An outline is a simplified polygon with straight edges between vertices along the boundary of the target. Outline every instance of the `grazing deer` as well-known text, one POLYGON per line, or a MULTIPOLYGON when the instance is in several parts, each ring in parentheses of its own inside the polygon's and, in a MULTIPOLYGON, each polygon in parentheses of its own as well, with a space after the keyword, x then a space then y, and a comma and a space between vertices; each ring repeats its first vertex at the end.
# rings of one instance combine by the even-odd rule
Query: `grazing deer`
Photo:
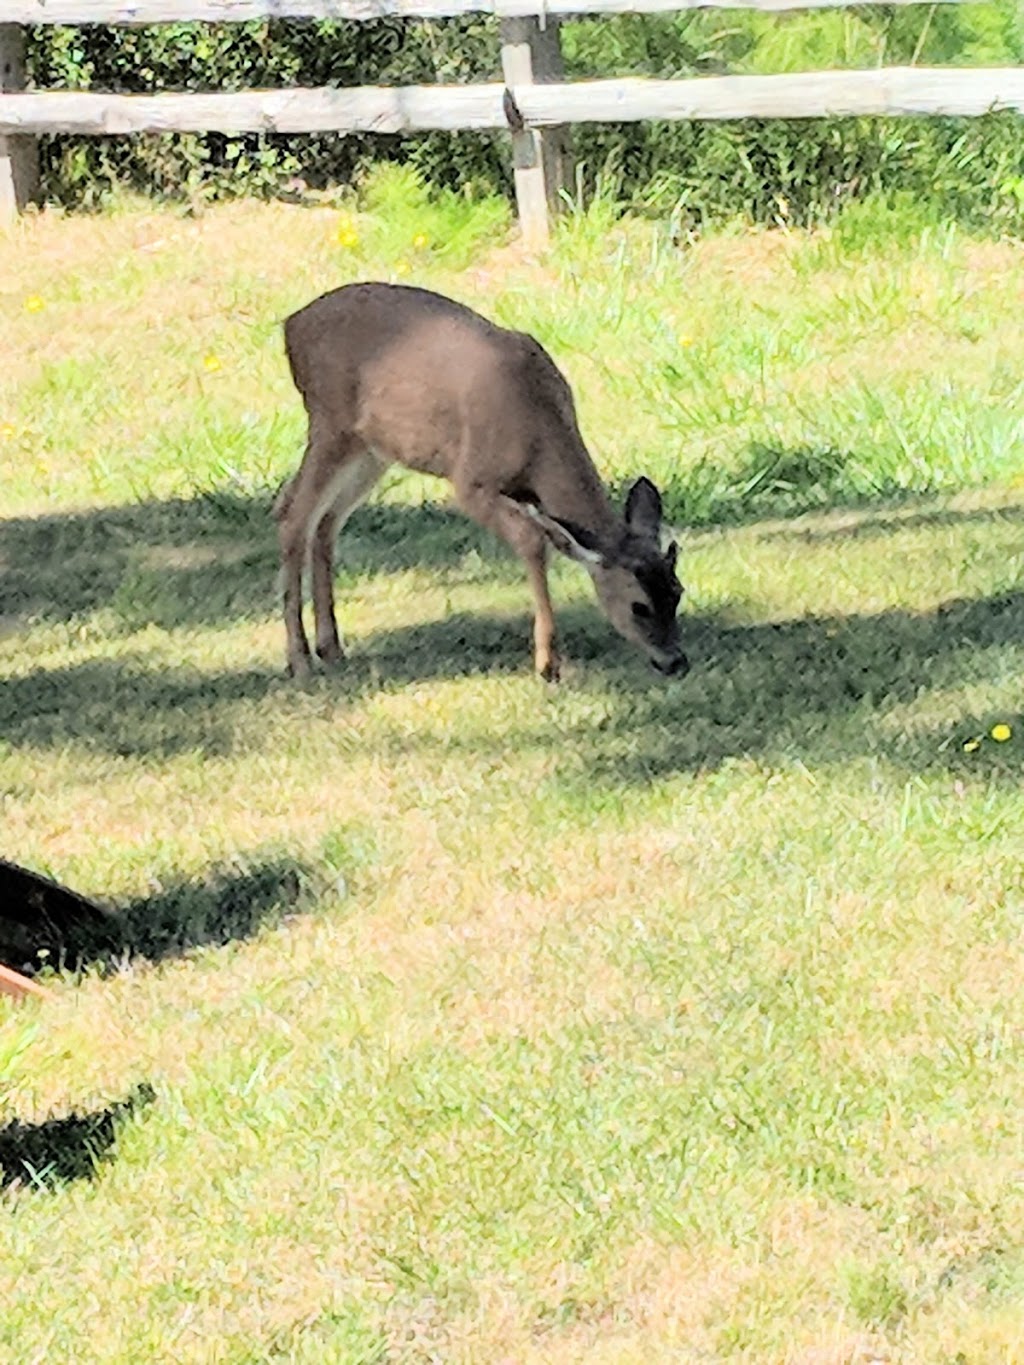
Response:
POLYGON ((535 600, 534 653, 536 672, 551 681, 560 674, 553 611, 547 580, 548 546, 583 564, 592 578, 602 610, 618 633, 638 646, 662 674, 681 674, 689 667, 680 645, 676 614, 682 591, 675 573, 676 545, 661 550, 661 497, 653 483, 642 477, 630 487, 622 518, 614 512, 581 436, 569 384, 543 348, 530 336, 501 328, 449 298, 422 289, 378 283, 351 284, 323 295, 285 320, 287 360, 309 416, 308 444, 300 468, 274 504, 281 549, 288 666, 294 676, 308 675, 311 659, 301 617, 303 566, 310 555, 317 653, 328 665, 343 658, 333 604, 333 551, 337 531, 391 463, 450 480, 462 511, 504 539, 523 559, 535 600))

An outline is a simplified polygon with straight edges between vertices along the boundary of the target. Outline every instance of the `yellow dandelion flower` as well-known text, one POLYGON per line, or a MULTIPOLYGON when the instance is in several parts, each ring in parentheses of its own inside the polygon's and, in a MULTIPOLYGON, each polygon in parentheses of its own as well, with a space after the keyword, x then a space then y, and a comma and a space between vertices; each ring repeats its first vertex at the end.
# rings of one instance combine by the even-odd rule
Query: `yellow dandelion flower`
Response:
POLYGON ((220 358, 213 353, 205 355, 203 363, 205 370, 210 373, 216 373, 223 367, 220 358))
POLYGON ((402 276, 409 274, 412 267, 407 259, 401 259, 396 263, 395 270, 395 274, 402 276))
POLYGON ((971 753, 979 749, 981 742, 979 738, 973 738, 964 742, 963 747, 964 752, 971 753))
POLYGON ((43 298, 39 295, 30 295, 25 299, 24 304, 25 310, 31 313, 37 313, 43 310, 45 305, 43 298))
POLYGON ((1012 735, 1012 729, 1008 724, 1002 723, 998 723, 992 727, 990 732, 992 739, 1000 743, 1008 741, 1012 735))
POLYGON ((691 336, 685 335, 679 339, 680 346, 685 349, 691 348, 694 344, 694 340, 691 336))
POLYGON ((421 250, 425 248, 428 244, 428 239, 426 235, 422 233, 419 233, 413 239, 412 244, 414 249, 421 250))
POLYGON ((6 422, 0 425, 0 439, 5 440, 9 440, 14 438, 16 434, 16 428, 13 423, 6 422))
POLYGON ((351 250, 358 246, 359 238, 356 229, 350 224, 346 224, 339 228, 336 238, 337 244, 344 249, 351 250))

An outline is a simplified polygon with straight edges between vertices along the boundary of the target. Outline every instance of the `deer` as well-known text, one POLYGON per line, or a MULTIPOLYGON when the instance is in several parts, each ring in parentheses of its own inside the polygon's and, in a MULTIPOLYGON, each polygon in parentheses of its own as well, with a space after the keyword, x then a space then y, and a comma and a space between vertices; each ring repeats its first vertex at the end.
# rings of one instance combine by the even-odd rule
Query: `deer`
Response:
POLYGON ((415 286, 363 281, 330 290, 284 319, 287 362, 309 418, 304 458, 273 504, 279 539, 288 672, 299 680, 310 675, 312 659, 302 620, 302 578, 308 563, 314 609, 316 654, 328 668, 345 659, 334 610, 333 559, 337 533, 392 463, 449 481, 460 510, 505 541, 523 562, 534 599, 534 671, 549 683, 558 681, 562 664, 548 582, 548 554, 551 549, 584 566, 606 619, 664 676, 683 675, 690 667, 681 646, 677 612, 683 591, 676 574, 677 545, 662 548, 662 497, 651 479, 640 477, 629 487, 621 516, 614 509, 580 432, 571 386, 544 348, 531 335, 501 327, 458 301, 415 286))

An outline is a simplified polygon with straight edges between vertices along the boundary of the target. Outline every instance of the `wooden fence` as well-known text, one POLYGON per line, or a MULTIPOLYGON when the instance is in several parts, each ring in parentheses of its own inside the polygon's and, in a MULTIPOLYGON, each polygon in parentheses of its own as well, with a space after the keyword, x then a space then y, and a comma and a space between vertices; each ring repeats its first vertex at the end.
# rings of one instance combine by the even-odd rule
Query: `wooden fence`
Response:
POLYGON ((1024 68, 938 68, 900 67, 778 75, 696 77, 682 80, 618 79, 565 83, 558 30, 561 15, 669 12, 700 8, 745 8, 767 12, 843 6, 851 0, 0 0, 0 216, 15 213, 36 195, 38 181, 37 135, 52 133, 98 135, 193 131, 284 133, 394 133, 418 130, 507 129, 511 136, 518 209, 524 236, 530 246, 542 246, 567 173, 564 128, 572 123, 666 119, 801 118, 835 115, 980 115, 993 110, 1024 110, 1024 68), (491 84, 270 90, 206 94, 119 95, 97 92, 26 91, 23 36, 28 25, 137 24, 289 18, 368 20, 383 18, 436 19, 471 13, 493 13, 500 19, 502 80, 491 84))

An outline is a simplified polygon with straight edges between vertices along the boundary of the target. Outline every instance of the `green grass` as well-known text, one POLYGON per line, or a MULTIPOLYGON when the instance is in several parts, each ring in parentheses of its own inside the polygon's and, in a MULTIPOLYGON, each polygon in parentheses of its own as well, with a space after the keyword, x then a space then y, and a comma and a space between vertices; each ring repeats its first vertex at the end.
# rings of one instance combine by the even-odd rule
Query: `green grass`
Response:
POLYGON ((1022 1359, 1024 1274, 1021 748, 1024 635, 1017 247, 981 243, 884 213, 830 234, 729 234, 674 248, 661 226, 617 221, 601 206, 573 215, 544 263, 507 244, 493 204, 473 213, 392 178, 341 212, 238 205, 195 219, 128 208, 103 218, 25 221, 10 236, 0 379, 0 854, 49 873, 121 912, 104 942, 71 936, 42 960, 54 1000, 0 1011, 0 1360, 349 1361, 1008 1361, 1022 1359), (661 481, 680 531, 691 675, 666 685, 615 639, 571 565, 554 575, 570 669, 557 690, 530 676, 528 593, 516 563, 436 500, 444 490, 402 475, 354 518, 340 545, 337 597, 353 657, 343 671, 299 688, 284 679, 269 498, 301 453, 302 416, 286 375, 277 321, 326 286, 367 274, 439 286, 542 338, 570 375, 599 464, 616 486, 643 470, 661 481), (439 251, 447 213, 464 233, 464 256, 439 251))

